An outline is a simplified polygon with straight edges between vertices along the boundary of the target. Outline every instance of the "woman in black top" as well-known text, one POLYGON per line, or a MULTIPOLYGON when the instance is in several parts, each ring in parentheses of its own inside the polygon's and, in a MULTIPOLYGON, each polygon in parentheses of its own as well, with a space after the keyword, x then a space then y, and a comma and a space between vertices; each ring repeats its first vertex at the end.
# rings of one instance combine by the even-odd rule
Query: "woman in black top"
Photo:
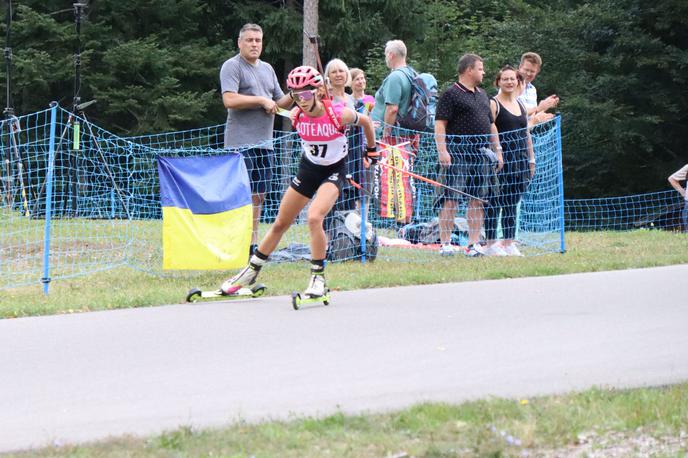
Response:
POLYGON ((523 86, 523 77, 512 67, 507 65, 498 72, 495 81, 495 86, 500 89, 499 93, 490 100, 490 107, 499 135, 500 144, 503 151, 504 166, 498 176, 500 184, 499 195, 492 197, 490 205, 486 206, 485 226, 486 238, 488 242, 487 254, 521 256, 520 252, 514 243, 516 228, 516 210, 520 200, 535 172, 535 158, 531 139, 528 129, 527 111, 518 97, 523 86), (504 242, 495 241, 500 208, 504 242))

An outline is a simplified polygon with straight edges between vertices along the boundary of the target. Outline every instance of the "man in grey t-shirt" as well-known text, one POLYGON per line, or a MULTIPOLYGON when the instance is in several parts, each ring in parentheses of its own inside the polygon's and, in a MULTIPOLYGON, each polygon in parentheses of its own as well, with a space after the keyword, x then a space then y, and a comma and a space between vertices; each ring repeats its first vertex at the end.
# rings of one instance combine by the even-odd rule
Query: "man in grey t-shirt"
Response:
POLYGON ((253 213, 252 252, 257 242, 257 231, 263 202, 271 180, 274 161, 273 147, 272 143, 274 116, 279 107, 288 108, 293 102, 290 95, 285 95, 281 89, 272 65, 260 60, 263 34, 261 27, 255 24, 245 24, 240 31, 238 41, 239 54, 224 62, 220 71, 220 79, 223 102, 228 113, 224 136, 224 148, 240 149, 244 157, 252 189, 253 213))

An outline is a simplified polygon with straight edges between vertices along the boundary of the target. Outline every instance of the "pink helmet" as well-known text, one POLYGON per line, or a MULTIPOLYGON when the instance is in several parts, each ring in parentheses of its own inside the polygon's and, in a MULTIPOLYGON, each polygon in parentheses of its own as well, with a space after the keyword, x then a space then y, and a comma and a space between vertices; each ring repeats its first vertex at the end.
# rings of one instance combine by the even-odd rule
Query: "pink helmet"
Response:
POLYGON ((310 86, 316 88, 323 85, 323 79, 320 73, 314 68, 310 66, 300 66, 293 69, 289 74, 287 80, 287 85, 289 89, 302 89, 310 86))

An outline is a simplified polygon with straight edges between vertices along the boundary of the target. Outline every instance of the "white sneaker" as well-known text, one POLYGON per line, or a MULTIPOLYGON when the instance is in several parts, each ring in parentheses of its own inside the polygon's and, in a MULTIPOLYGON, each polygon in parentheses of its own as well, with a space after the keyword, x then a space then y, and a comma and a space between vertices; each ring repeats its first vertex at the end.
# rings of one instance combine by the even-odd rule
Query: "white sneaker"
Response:
POLYGON ((315 297, 322 297, 325 293, 326 284, 324 274, 312 274, 309 284, 307 288, 304 292, 304 296, 315 297))
POLYGON ((478 243, 474 243, 476 244, 471 244, 466 247, 465 254, 468 257, 477 257, 484 256, 485 254, 485 249, 478 243))
POLYGON ((507 256, 515 256, 522 257, 523 255, 520 251, 515 244, 510 244, 505 247, 504 248, 505 253, 506 251, 507 256))
POLYGON ((253 266, 249 264, 237 274, 224 282, 221 286, 222 293, 229 295, 234 293, 243 287, 251 285, 255 283, 259 270, 255 270, 253 266))
POLYGON ((485 249, 485 253, 483 253, 487 256, 494 256, 501 257, 508 256, 506 251, 505 250, 501 245, 497 244, 492 244, 487 248, 485 249))
POLYGON ((455 247, 450 244, 442 244, 439 250, 439 254, 442 256, 453 256, 457 250, 455 247))

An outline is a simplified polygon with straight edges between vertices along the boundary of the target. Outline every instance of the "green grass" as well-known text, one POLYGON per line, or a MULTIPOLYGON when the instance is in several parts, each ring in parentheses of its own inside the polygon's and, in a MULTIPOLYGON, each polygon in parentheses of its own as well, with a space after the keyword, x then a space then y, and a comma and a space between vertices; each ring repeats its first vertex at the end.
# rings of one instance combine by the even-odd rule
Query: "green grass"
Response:
POLYGON ((323 418, 299 418, 284 422, 276 421, 258 424, 236 423, 227 428, 201 430, 185 427, 150 438, 122 438, 95 444, 44 449, 16 456, 47 457, 268 457, 386 457, 390 456, 439 457, 496 457, 541 456, 586 456, 585 451, 595 451, 597 456, 684 456, 688 448, 688 384, 670 387, 623 390, 594 389, 580 393, 517 400, 491 399, 464 403, 459 405, 437 404, 422 404, 394 413, 367 415, 346 415, 339 413, 323 418), (657 443, 665 446, 662 454, 657 443))
MULTIPOLYGON (((467 259, 461 256, 444 258, 431 251, 414 254, 417 260, 398 262, 380 259, 364 265, 358 262, 334 263, 328 266, 328 282, 334 291, 390 286, 512 278, 659 266, 688 263, 688 253, 685 249, 688 239, 688 235, 661 231, 638 230, 630 232, 606 232, 566 233, 567 253, 518 258, 493 258, 467 259)), ((126 268, 121 268, 72 279, 56 281, 50 285, 50 296, 44 296, 40 285, 4 290, 0 296, 0 316, 5 318, 180 303, 190 288, 196 286, 214 290, 229 273, 219 272, 179 274, 169 277, 159 277, 126 268)), ((282 295, 305 288, 308 276, 308 267, 305 262, 268 265, 261 274, 260 281, 268 285, 267 294, 282 295)), ((409 256, 404 250, 387 249, 382 254, 396 253, 400 256, 409 256)))

